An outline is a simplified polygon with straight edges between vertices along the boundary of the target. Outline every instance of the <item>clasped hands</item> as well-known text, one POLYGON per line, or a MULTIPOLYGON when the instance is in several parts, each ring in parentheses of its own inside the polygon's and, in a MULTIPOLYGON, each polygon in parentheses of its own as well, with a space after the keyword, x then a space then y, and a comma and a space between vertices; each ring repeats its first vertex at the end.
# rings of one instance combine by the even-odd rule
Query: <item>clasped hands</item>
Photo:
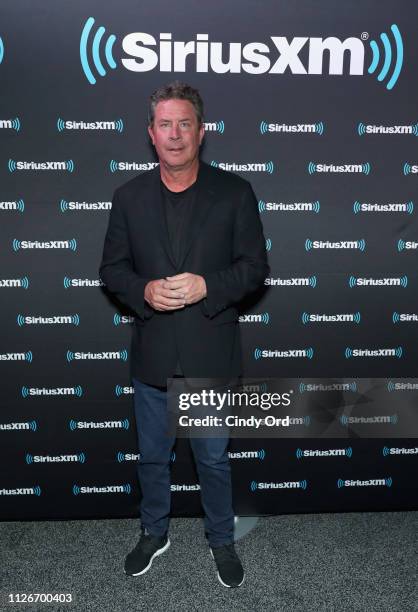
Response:
POLYGON ((206 297, 207 293, 206 284, 203 276, 187 272, 176 275, 151 281, 145 286, 144 297, 147 303, 156 310, 161 311, 169 311, 183 308, 186 305, 193 304, 206 297))

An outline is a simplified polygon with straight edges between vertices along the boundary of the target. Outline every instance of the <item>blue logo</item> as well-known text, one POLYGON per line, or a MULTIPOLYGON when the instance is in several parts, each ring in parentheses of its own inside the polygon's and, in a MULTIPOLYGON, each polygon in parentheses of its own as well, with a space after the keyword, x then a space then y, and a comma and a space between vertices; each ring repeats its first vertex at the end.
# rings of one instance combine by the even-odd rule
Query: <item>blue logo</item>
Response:
POLYGON ((370 41, 370 45, 373 55, 372 60, 368 69, 369 74, 374 74, 377 69, 380 59, 381 53, 383 64, 377 76, 377 80, 381 82, 386 78, 392 65, 394 64, 392 73, 386 85, 386 89, 391 90, 396 83, 403 65, 403 41, 399 29, 395 23, 390 27, 394 40, 394 50, 392 50, 393 44, 386 33, 381 33, 380 37, 383 47, 382 52, 380 52, 379 46, 375 40, 370 41))
MULTIPOLYGON (((98 28, 91 42, 89 38, 93 27, 95 23, 94 17, 89 17, 86 21, 80 39, 80 58, 83 71, 89 83, 93 85, 96 84, 96 79, 91 69, 87 53, 91 53, 93 64, 98 74, 102 77, 106 75, 106 70, 100 57, 100 46, 106 30, 102 25, 98 28)), ((104 48, 104 56, 108 66, 113 70, 117 66, 112 54, 114 43, 117 37, 113 34, 108 36, 104 48)))

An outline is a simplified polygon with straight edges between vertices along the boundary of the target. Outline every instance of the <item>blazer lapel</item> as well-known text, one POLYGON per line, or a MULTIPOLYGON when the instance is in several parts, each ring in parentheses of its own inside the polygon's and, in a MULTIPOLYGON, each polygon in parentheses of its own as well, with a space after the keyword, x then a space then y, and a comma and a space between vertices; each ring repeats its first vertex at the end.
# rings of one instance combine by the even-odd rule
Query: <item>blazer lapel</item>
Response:
POLYGON ((150 191, 150 206, 151 212, 156 224, 157 234, 162 242, 167 255, 174 268, 177 268, 171 246, 169 236, 166 216, 162 199, 160 180, 160 169, 158 165, 152 172, 155 174, 151 177, 152 183, 150 191))

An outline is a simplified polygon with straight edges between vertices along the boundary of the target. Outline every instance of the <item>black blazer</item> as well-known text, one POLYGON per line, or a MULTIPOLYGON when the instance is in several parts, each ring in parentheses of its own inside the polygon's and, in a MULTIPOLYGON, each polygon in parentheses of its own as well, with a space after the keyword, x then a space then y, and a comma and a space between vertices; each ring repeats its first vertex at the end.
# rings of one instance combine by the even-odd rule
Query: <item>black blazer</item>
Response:
POLYGON ((241 375, 241 353, 237 305, 244 297, 261 286, 269 272, 264 238, 256 199, 250 184, 238 176, 200 162, 199 171, 199 189, 186 233, 182 259, 177 267, 172 256, 161 194, 159 167, 137 176, 117 189, 114 194, 99 272, 100 277, 108 290, 134 311, 135 321, 132 338, 131 375, 147 384, 165 386, 166 380, 173 375, 178 356, 185 376, 199 378, 235 377, 241 375), (207 287, 207 297, 199 302, 175 311, 163 312, 152 309, 144 300, 144 288, 148 281, 181 273, 190 272, 204 276, 207 287))

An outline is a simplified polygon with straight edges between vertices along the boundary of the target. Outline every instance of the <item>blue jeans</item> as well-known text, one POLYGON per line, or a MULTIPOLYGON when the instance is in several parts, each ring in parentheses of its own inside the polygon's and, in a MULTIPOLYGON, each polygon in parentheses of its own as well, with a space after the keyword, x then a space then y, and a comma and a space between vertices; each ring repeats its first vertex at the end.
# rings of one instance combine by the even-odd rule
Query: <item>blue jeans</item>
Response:
MULTIPOLYGON (((170 459, 176 436, 168 437, 166 433, 168 421, 167 410, 167 392, 145 384, 134 378, 134 405, 140 458, 138 462, 138 477, 142 493, 140 508, 141 524, 151 534, 161 538, 168 530, 171 500, 170 475, 170 459)), ((216 547, 234 542, 234 515, 232 505, 231 472, 227 450, 229 438, 194 438, 190 437, 190 442, 196 465, 200 483, 202 505, 205 513, 204 524, 210 546, 216 547)))

